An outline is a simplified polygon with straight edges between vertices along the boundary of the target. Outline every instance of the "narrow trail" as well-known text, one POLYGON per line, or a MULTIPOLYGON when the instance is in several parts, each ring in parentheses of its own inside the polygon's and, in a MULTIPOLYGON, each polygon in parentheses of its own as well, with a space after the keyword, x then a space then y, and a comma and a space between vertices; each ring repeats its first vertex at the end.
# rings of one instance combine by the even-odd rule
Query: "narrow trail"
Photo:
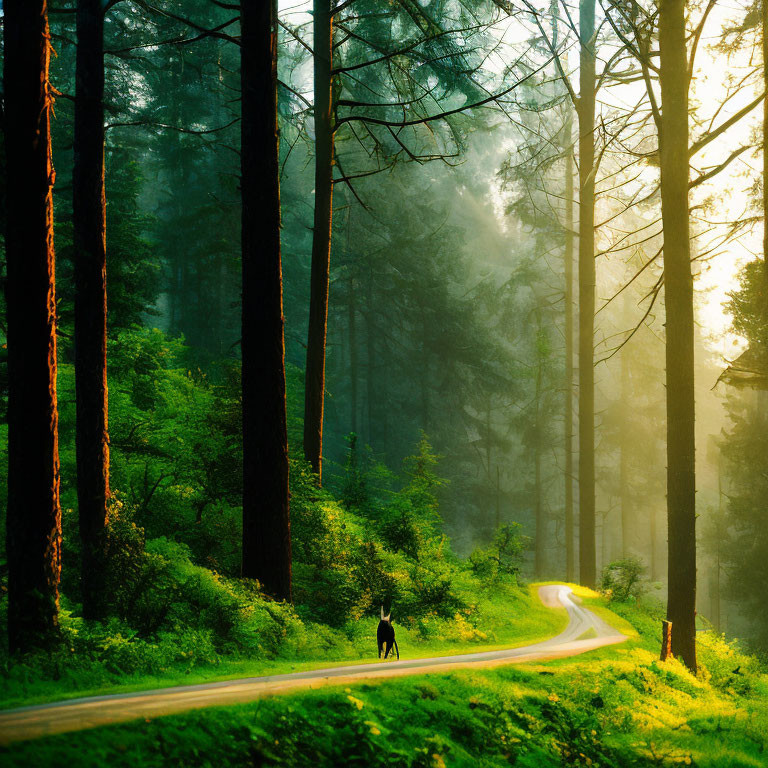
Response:
POLYGON ((564 585, 547 585, 539 588, 539 595, 545 605, 552 608, 565 607, 570 621, 565 630, 556 636, 534 644, 510 649, 446 656, 343 666, 285 674, 247 678, 137 692, 90 697, 0 711, 0 744, 4 744, 144 718, 152 718, 206 707, 238 704, 302 688, 315 688, 327 684, 353 683, 365 679, 376 679, 451 670, 466 667, 485 667, 545 660, 573 656, 608 645, 623 642, 628 638, 588 609, 578 604, 570 588, 564 585))

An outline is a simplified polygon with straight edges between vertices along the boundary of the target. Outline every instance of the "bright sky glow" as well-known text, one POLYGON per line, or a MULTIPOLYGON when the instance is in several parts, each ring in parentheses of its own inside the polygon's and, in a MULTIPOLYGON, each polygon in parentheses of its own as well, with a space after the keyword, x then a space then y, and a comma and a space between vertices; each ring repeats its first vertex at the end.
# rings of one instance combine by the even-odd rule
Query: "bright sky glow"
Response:
MULTIPOLYGON (((730 320, 723 307, 728 293, 737 287, 737 276, 744 264, 758 255, 761 249, 762 227, 760 222, 721 244, 727 224, 754 214, 750 201, 750 190, 759 174, 761 160, 752 149, 741 155, 712 180, 696 187, 691 194, 692 205, 698 206, 693 225, 701 233, 694 243, 695 252, 709 254, 702 264, 696 281, 699 303, 699 316, 703 333, 716 353, 732 359, 743 347, 743 341, 729 332, 730 320)), ((761 64, 758 37, 754 32, 744 33, 744 50, 730 57, 714 48, 723 28, 735 19, 744 17, 744 7, 739 3, 717 3, 707 22, 697 56, 691 92, 692 115, 691 134, 698 138, 726 120, 755 98, 760 87, 758 68, 761 64), (758 47, 748 48, 750 34, 758 47)), ((729 130, 692 159, 692 178, 720 163, 737 147, 754 141, 761 114, 759 105, 751 114, 729 130)), ((522 43, 530 38, 534 26, 517 19, 504 20, 495 26, 494 33, 501 45, 485 62, 489 78, 499 77, 510 62, 518 55, 522 43)), ((602 112, 633 106, 641 100, 645 86, 640 82, 602 90, 598 96, 602 112)), ((307 32, 311 34, 311 2, 307 0, 279 0, 281 17, 293 26, 307 24, 307 32)), ((655 172, 642 175, 637 183, 655 183, 655 172)), ((611 51, 602 50, 599 57, 604 61, 611 51)), ((578 87, 578 73, 572 73, 572 82, 578 87)), ((496 214, 503 216, 503 205, 498 205, 496 214)), ((698 9, 693 16, 693 21, 698 22, 698 9)), ((570 15, 578 19, 575 7, 570 15)))

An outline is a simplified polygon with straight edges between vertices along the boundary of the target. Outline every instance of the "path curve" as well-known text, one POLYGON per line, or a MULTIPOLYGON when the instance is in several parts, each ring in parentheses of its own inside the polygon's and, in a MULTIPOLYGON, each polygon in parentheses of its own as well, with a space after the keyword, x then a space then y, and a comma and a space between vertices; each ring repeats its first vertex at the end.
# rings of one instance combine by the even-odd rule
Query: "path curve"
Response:
POLYGON ((319 687, 327 683, 338 684, 358 682, 362 679, 376 679, 478 666, 484 667, 544 660, 577 655, 600 647, 625 641, 626 636, 602 620, 593 612, 577 603, 570 587, 563 585, 547 585, 539 588, 539 596, 547 607, 565 607, 570 621, 563 633, 538 643, 510 649, 457 655, 344 666, 261 677, 255 677, 145 691, 90 697, 0 711, 0 744, 97 727, 142 718, 151 718, 201 708, 245 703, 263 697, 301 688, 319 687))

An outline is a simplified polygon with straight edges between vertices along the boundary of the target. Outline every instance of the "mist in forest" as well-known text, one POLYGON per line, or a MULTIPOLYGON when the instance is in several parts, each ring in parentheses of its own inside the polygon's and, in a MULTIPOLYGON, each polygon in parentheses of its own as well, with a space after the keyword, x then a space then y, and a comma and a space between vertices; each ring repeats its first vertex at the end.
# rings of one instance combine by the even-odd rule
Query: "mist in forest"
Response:
MULTIPOLYGON (((526 56, 542 68, 506 102, 459 115, 451 137, 410 137, 429 159, 384 147, 373 163, 369 145, 348 134, 337 139, 338 175, 362 176, 334 189, 323 451, 331 479, 345 465, 352 433, 367 462, 396 470, 425 433, 439 456, 447 485, 441 500, 442 516, 456 552, 464 555, 492 540, 497 525, 518 521, 531 542, 526 570, 540 579, 562 577, 566 561, 566 451, 572 451, 574 549, 578 551, 578 348, 570 348, 572 371, 566 369, 566 310, 575 320, 580 295, 572 264, 570 309, 565 295, 567 240, 578 236, 578 216, 567 210, 568 173, 578 203, 578 171, 567 155, 577 141, 577 128, 555 66, 536 50, 526 56)), ((607 132, 596 210, 605 225, 597 230, 595 344, 596 571, 617 559, 639 557, 659 599, 665 599, 667 564, 664 299, 659 293, 661 232, 651 224, 658 215, 658 197, 641 198, 659 178, 652 162, 623 168, 626 156, 611 146, 607 132)), ((161 131, 151 148, 129 127, 108 131, 108 165, 134 184, 128 193, 138 223, 133 227, 147 253, 140 284, 147 294, 142 320, 186 341, 193 361, 205 370, 238 355, 240 286, 237 264, 236 158, 229 143, 233 127, 208 136, 161 131)), ((721 297, 710 299, 705 273, 696 296, 696 511, 699 518, 697 611, 725 631, 755 632, 728 588, 730 568, 738 568, 738 553, 726 549, 731 483, 736 482, 728 460, 743 412, 759 408, 759 394, 730 387, 720 376, 745 345, 744 334, 734 337, 721 297)), ((289 394, 299 397, 306 350, 314 192, 314 121, 305 103, 280 88, 283 276, 289 394)), ((132 77, 125 102, 144 103, 157 121, 208 129, 226 125, 231 115, 227 86, 234 88, 233 66, 212 42, 202 64, 181 50, 169 51, 166 71, 177 85, 154 85, 150 71, 132 77)), ((744 233, 708 231, 694 242, 707 256, 699 270, 715 269, 719 280, 735 285, 744 233)), ((293 35, 281 31, 280 80, 312 100, 312 62, 293 35)), ((635 152, 654 143, 645 117, 621 114, 620 100, 606 97, 601 115, 631 125, 635 152)), ((485 83, 532 72, 533 63, 510 65, 499 51, 485 83)), ((717 186, 746 187, 725 171, 698 195, 716 209, 717 186)), ((312 41, 305 8, 287 7, 285 21, 312 41)), ((509 36, 508 22, 484 30, 485 40, 509 36)), ((441 106, 473 98, 446 87, 441 106)), ((717 97, 707 96, 700 112, 718 109, 717 97)), ((697 90, 711 79, 709 65, 697 90)), ((566 49, 565 60, 575 66, 574 53, 566 49)))
POLYGON ((764 596, 768 570, 768 1, 628 0, 1 0, 0 219, 0 597, 0 748, 9 765, 206 765, 599 766, 762 765, 768 744, 768 621, 764 596))
MULTIPOLYGON (((755 9, 690 8, 658 52, 659 23, 654 3, 585 8, 490 2, 360 0, 310 12, 310 3, 279 2, 276 35, 276 115, 271 130, 255 131, 255 117, 275 102, 261 75, 247 81, 247 25, 226 2, 113 3, 103 21, 102 86, 93 144, 104 147, 105 219, 79 201, 89 177, 74 93, 85 81, 69 13, 51 13, 56 112, 50 115, 56 269, 56 340, 59 368, 64 556, 98 557, 87 530, 75 545, 77 499, 75 438, 88 397, 74 380, 84 365, 100 382, 101 421, 90 427, 102 472, 98 526, 107 526, 108 473, 118 503, 131 508, 147 537, 183 541, 195 563, 240 576, 244 481, 269 451, 242 431, 243 412, 266 418, 243 393, 275 376, 274 395, 288 421, 269 427, 288 438, 277 447, 284 578, 272 593, 290 599, 287 450, 294 468, 350 507, 354 482, 370 496, 401 493, 426 464, 436 463, 439 529, 460 559, 491 546, 504 527, 519 524, 523 577, 599 584, 607 566, 630 560, 656 599, 669 602, 693 645, 697 622, 766 647, 768 634, 761 598, 768 552, 764 515, 766 492, 766 349, 763 156, 761 30, 755 9), (105 239, 106 326, 89 363, 79 336, 89 280, 79 272, 88 209, 105 239), (273 364, 254 355, 249 317, 283 300, 285 365, 281 368, 282 317, 274 310, 273 364), (269 209, 277 261, 246 286, 242 277, 258 260, 269 209), (106 364, 113 378, 106 429, 106 364), (688 147, 660 142, 663 127, 688 147), (279 125, 279 155, 266 156, 279 125)), ((22 316, 9 268, 3 317, 22 316)), ((12 221, 13 198, 2 201, 12 221)))

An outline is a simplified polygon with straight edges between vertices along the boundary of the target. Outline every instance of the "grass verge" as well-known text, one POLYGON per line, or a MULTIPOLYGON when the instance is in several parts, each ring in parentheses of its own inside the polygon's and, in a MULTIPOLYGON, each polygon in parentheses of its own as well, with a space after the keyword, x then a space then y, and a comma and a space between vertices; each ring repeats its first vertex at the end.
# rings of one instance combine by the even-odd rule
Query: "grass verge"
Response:
MULTIPOLYGON (((614 625, 619 616, 634 628, 635 636, 630 642, 571 659, 502 668, 462 670, 359 684, 352 687, 330 686, 235 707, 217 708, 19 744, 1 754, 3 766, 50 766, 70 763, 87 768, 105 765, 144 768, 167 766, 380 766, 439 768, 447 766, 516 766, 520 768, 554 768, 559 765, 622 768, 692 766, 702 768, 765 768, 768 726, 768 682, 759 662, 712 633, 698 638, 702 669, 696 677, 675 660, 662 663, 657 659, 656 617, 652 607, 598 605, 614 625)), ((594 595, 581 595, 585 600, 600 602, 594 595)))
MULTIPOLYGON (((172 666, 155 675, 139 674, 121 674, 119 669, 110 670, 96 665, 75 670, 63 668, 60 675, 47 678, 14 675, 12 669, 0 681, 0 707, 4 709, 96 695, 114 694, 251 677, 290 673, 344 665, 377 662, 375 636, 377 620, 371 619, 345 631, 339 630, 338 643, 329 645, 326 658, 318 658, 313 648, 311 659, 294 658, 256 659, 223 657, 217 665, 197 665, 172 666)), ((538 584, 521 587, 506 586, 474 595, 472 610, 455 615, 449 638, 440 638, 432 632, 425 636, 421 629, 395 625, 402 658, 420 658, 497 650, 535 643, 560 633, 567 624, 566 610, 546 608, 537 596, 538 584)))

